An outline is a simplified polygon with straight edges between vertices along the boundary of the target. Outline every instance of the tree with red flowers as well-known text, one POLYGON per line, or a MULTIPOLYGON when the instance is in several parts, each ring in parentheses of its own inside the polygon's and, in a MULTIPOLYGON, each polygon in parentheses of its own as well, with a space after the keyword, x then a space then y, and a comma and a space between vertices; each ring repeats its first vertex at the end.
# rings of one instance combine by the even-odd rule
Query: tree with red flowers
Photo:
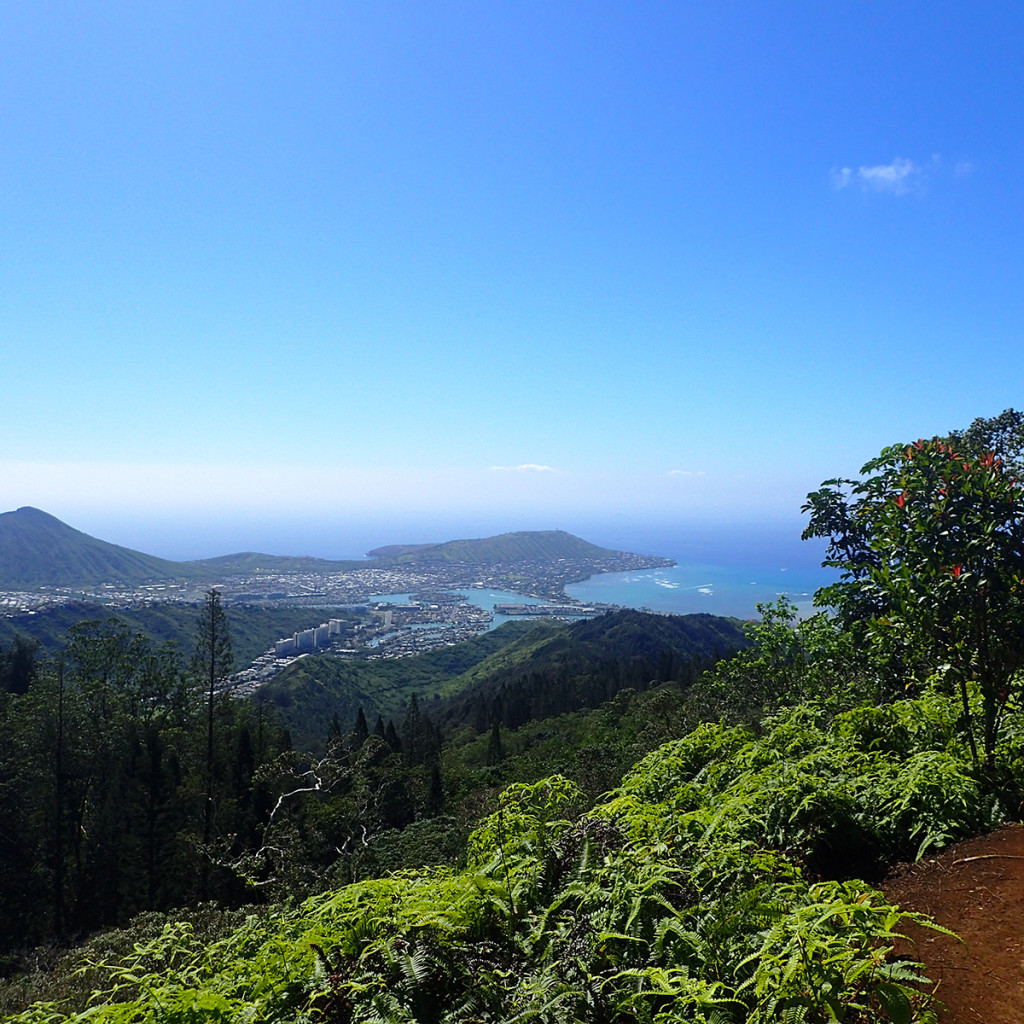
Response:
POLYGON ((981 737, 986 768, 991 768, 1000 727, 1008 705, 1021 688, 1017 676, 1024 662, 1024 494, 1019 480, 1005 469, 1002 458, 991 452, 976 457, 961 454, 954 445, 937 438, 888 448, 862 468, 863 480, 830 479, 809 496, 803 510, 811 515, 803 536, 829 538, 825 565, 843 570, 839 582, 818 592, 816 602, 833 607, 846 624, 860 623, 872 641, 911 652, 927 673, 940 675, 955 685, 963 702, 972 754, 978 764, 977 725, 971 713, 971 691, 976 688, 982 703, 981 737))

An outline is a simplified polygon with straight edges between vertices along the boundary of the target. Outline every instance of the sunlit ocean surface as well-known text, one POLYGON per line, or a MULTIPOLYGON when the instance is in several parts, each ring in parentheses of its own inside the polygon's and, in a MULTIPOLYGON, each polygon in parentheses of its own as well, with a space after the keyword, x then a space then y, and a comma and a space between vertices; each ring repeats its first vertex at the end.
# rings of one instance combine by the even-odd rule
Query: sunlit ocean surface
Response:
MULTIPOLYGON (((797 607, 801 617, 814 613, 813 598, 815 590, 833 581, 836 574, 819 569, 786 569, 751 571, 731 567, 679 565, 671 568, 604 574, 566 588, 568 596, 586 603, 600 603, 673 614, 705 613, 743 618, 756 618, 758 603, 773 602, 785 594, 797 607)), ((490 611, 499 603, 538 603, 537 599, 504 591, 460 588, 468 601, 490 611)), ((407 603, 409 594, 380 594, 370 600, 407 603)), ((508 620, 509 616, 495 615, 494 626, 508 620)))
POLYGON ((744 618, 757 617, 757 604, 772 602, 784 595, 796 605, 802 617, 814 613, 813 600, 815 591, 835 580, 835 573, 817 568, 762 568, 683 564, 674 567, 634 572, 603 574, 565 588, 571 597, 586 602, 597 602, 675 614, 706 613, 744 618))
MULTIPOLYGON (((576 600, 674 614, 706 613, 743 618, 757 618, 757 604, 773 602, 785 594, 803 616, 815 613, 814 592, 838 579, 837 571, 820 568, 825 552, 824 541, 801 541, 799 523, 783 526, 730 526, 678 529, 614 531, 597 527, 579 529, 581 535, 613 550, 636 551, 677 559, 675 567, 597 575, 566 588, 567 594, 576 600)), ((533 600, 509 592, 462 589, 468 600, 491 611, 494 604, 533 600)), ((404 602, 407 595, 378 595, 382 599, 404 602)), ((496 617, 496 626, 506 618, 496 617)))
MULTIPOLYGON (((546 603, 537 598, 527 597, 508 591, 480 588, 452 588, 457 592, 464 595, 467 602, 492 612, 496 604, 531 604, 546 603)), ((408 603, 412 596, 408 593, 394 593, 390 594, 371 595, 369 602, 384 602, 398 604, 408 603)), ((495 613, 491 628, 494 628, 516 617, 495 613)))

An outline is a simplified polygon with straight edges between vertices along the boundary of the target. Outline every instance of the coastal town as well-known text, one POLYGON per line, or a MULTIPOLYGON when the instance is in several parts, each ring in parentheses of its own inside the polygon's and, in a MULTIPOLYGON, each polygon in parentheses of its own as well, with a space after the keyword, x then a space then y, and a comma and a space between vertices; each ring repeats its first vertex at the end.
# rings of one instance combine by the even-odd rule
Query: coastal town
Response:
POLYGON ((407 657, 468 640, 493 627, 496 617, 530 616, 567 621, 592 617, 613 610, 611 606, 576 603, 495 603, 492 611, 468 600, 465 594, 442 593, 412 594, 406 603, 383 601, 347 606, 348 617, 334 618, 279 640, 249 666, 231 677, 230 688, 239 696, 249 694, 297 660, 315 654, 372 660, 407 657))
POLYGON ((258 568, 239 573, 226 574, 218 584, 228 600, 236 600, 318 605, 360 603, 375 595, 409 593, 419 591, 443 592, 468 588, 501 590, 544 601, 571 604, 564 587, 597 574, 654 568, 674 564, 671 559, 621 552, 609 552, 603 557, 558 558, 554 560, 526 559, 486 562, 452 561, 381 565, 371 564, 333 571, 285 571, 258 568))
POLYGON ((407 564, 381 564, 325 563, 330 569, 281 569, 275 565, 282 560, 267 556, 267 568, 256 565, 243 570, 225 571, 201 579, 187 575, 141 582, 114 580, 91 586, 41 585, 31 589, 0 589, 0 615, 11 615, 82 600, 124 606, 163 602, 197 602, 212 585, 220 591, 225 603, 253 603, 272 606, 336 607, 368 603, 374 596, 420 592, 447 592, 468 589, 494 589, 557 604, 573 604, 563 588, 597 574, 655 568, 675 564, 671 559, 625 552, 608 552, 605 556, 484 562, 419 562, 407 564))
POLYGON ((446 561, 378 564, 325 563, 325 569, 282 565, 286 560, 272 558, 201 580, 189 575, 145 581, 111 581, 91 586, 44 585, 30 590, 0 590, 0 617, 35 616, 72 603, 89 602, 110 610, 197 604, 211 587, 217 590, 225 607, 309 609, 311 625, 283 637, 230 679, 239 695, 251 691, 298 659, 317 654, 368 660, 405 657, 467 640, 512 617, 527 616, 567 620, 591 617, 611 610, 611 606, 578 602, 566 595, 565 586, 596 574, 650 568, 672 563, 663 558, 608 551, 596 556, 475 561, 446 561))

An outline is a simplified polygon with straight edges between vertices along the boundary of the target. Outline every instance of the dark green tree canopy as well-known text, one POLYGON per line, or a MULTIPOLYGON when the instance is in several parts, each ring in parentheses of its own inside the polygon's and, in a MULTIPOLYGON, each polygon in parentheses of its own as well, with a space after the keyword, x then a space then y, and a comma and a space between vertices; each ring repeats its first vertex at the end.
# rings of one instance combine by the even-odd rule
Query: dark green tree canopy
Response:
POLYGON ((1024 414, 1010 407, 997 416, 989 418, 978 417, 964 430, 951 432, 945 441, 953 446, 959 453, 972 458, 980 458, 990 453, 1001 458, 1005 470, 1016 476, 1024 474, 1024 414))
POLYGON ((25 693, 36 676, 37 667, 36 661, 38 642, 16 634, 6 652, 0 644, 0 692, 5 691, 20 694, 25 693))

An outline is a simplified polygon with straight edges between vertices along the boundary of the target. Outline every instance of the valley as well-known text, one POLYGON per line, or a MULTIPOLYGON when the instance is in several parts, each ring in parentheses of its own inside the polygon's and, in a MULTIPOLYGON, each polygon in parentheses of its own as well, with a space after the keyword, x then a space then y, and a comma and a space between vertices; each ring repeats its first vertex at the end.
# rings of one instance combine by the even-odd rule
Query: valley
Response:
POLYGON ((344 562, 247 553, 193 562, 171 563, 90 537, 38 509, 24 508, 0 515, 0 641, 23 635, 55 651, 72 621, 112 617, 132 622, 154 640, 171 640, 185 650, 191 641, 186 624, 209 589, 215 588, 232 617, 233 633, 244 638, 237 652, 237 671, 224 685, 238 696, 249 695, 296 661, 315 654, 372 660, 407 657, 469 640, 495 625, 495 608, 469 601, 464 592, 494 591, 533 599, 537 603, 502 606, 500 620, 519 614, 572 620, 606 613, 612 608, 585 604, 567 597, 564 587, 599 573, 673 565, 670 559, 607 550, 560 531, 516 533, 480 540, 414 545, 394 545, 371 552, 367 562, 344 562), (324 615, 344 618, 347 626, 330 634, 318 628, 324 615), (281 624, 272 636, 267 627, 276 619, 281 624), (410 595, 396 601, 384 595, 410 595))

